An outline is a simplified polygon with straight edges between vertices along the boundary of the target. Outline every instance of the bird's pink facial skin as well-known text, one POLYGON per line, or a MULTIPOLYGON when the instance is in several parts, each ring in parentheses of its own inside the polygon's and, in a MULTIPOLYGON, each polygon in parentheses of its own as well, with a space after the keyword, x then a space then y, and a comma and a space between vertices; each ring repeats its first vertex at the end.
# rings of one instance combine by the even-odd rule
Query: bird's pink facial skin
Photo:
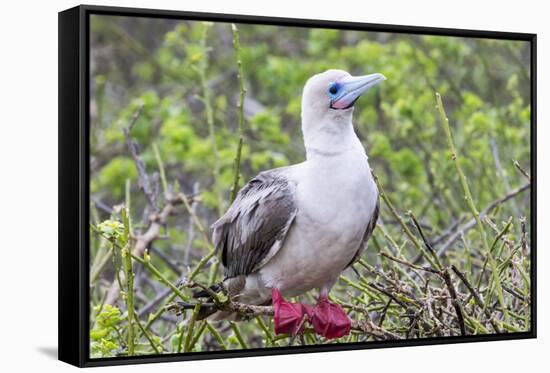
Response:
MULTIPOLYGON (((331 108, 338 109, 344 109, 352 102, 345 102, 348 101, 343 98, 345 97, 342 97, 339 99, 332 98, 331 103, 331 108)), ((345 78, 349 76, 347 75, 343 75, 333 83, 342 88, 339 89, 343 89, 343 88, 345 84, 345 78)), ((336 97, 340 97, 340 94, 339 96, 336 97)))
POLYGON ((352 106, 359 97, 370 88, 378 84, 386 79, 382 74, 379 73, 356 77, 352 76, 345 76, 332 83, 337 88, 337 92, 333 95, 329 90, 329 96, 331 99, 330 107, 334 109, 346 109, 352 106))
POLYGON ((331 104, 331 108, 343 110, 344 109, 349 108, 353 101, 342 99, 335 101, 331 104))

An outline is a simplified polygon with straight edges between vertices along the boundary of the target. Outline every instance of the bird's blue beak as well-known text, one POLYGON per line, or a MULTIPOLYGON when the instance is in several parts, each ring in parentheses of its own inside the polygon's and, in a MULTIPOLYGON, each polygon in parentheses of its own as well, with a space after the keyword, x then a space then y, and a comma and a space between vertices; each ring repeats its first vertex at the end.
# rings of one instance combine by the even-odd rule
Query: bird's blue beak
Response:
POLYGON ((331 99, 330 107, 334 109, 346 109, 352 106, 359 97, 370 88, 386 80, 385 76, 379 73, 371 74, 357 77, 349 76, 342 78, 333 83, 329 88, 329 95, 331 99))

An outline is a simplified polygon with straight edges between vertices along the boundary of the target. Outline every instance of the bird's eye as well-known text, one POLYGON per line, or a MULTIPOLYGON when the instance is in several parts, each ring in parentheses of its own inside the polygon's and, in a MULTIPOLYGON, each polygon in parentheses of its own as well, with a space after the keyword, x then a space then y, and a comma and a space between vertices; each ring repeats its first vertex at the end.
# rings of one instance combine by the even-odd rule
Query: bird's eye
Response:
POLYGON ((330 95, 334 95, 338 93, 339 87, 337 83, 334 83, 330 85, 329 90, 328 90, 330 95))

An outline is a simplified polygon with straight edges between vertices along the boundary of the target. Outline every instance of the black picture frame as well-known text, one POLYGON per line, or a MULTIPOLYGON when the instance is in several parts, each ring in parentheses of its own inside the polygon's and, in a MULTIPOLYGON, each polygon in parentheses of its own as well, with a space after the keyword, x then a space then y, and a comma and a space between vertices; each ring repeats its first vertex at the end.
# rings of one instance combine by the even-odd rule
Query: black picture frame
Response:
POLYGON ((58 36, 59 58, 58 80, 59 84, 59 165, 59 249, 58 253, 59 273, 59 329, 58 333, 59 349, 59 360, 81 367, 239 357, 380 348, 536 338, 536 312, 537 308, 536 285, 536 195, 536 121, 537 115, 536 76, 536 34, 393 25, 302 19, 283 18, 161 10, 81 5, 59 13, 59 32, 58 36), (532 241, 531 260, 531 330, 527 332, 458 337, 428 338, 381 342, 260 349, 208 352, 199 352, 165 355, 90 359, 88 338, 89 332, 89 260, 88 256, 89 232, 89 141, 89 17, 93 14, 133 16, 287 26, 313 27, 415 34, 424 34, 528 41, 531 46, 531 129, 531 229, 530 236, 532 241))

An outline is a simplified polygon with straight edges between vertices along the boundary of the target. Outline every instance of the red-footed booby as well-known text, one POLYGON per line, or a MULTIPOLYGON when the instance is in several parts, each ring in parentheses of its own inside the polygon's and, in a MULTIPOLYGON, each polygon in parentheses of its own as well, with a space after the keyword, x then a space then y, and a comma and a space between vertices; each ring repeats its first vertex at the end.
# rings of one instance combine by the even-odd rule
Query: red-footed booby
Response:
MULTIPOLYGON (((375 227, 379 210, 378 190, 372 176, 365 150, 355 133, 352 123, 353 104, 366 91, 386 79, 382 74, 376 74, 354 77, 342 70, 330 70, 310 77, 305 85, 302 98, 302 129, 307 159, 299 164, 262 172, 243 187, 226 213, 213 224, 213 243, 221 252, 225 275, 222 285, 232 300, 248 304, 274 304, 275 333, 298 334, 303 319, 311 323, 317 333, 328 338, 337 338, 349 334, 351 322, 342 308, 328 301, 328 294, 343 271, 359 259, 375 227), (290 303, 282 298, 300 295, 312 289, 319 289, 318 303, 314 307, 299 303, 290 303)), ((218 311, 209 318, 218 320, 231 317, 230 312, 218 311)))

